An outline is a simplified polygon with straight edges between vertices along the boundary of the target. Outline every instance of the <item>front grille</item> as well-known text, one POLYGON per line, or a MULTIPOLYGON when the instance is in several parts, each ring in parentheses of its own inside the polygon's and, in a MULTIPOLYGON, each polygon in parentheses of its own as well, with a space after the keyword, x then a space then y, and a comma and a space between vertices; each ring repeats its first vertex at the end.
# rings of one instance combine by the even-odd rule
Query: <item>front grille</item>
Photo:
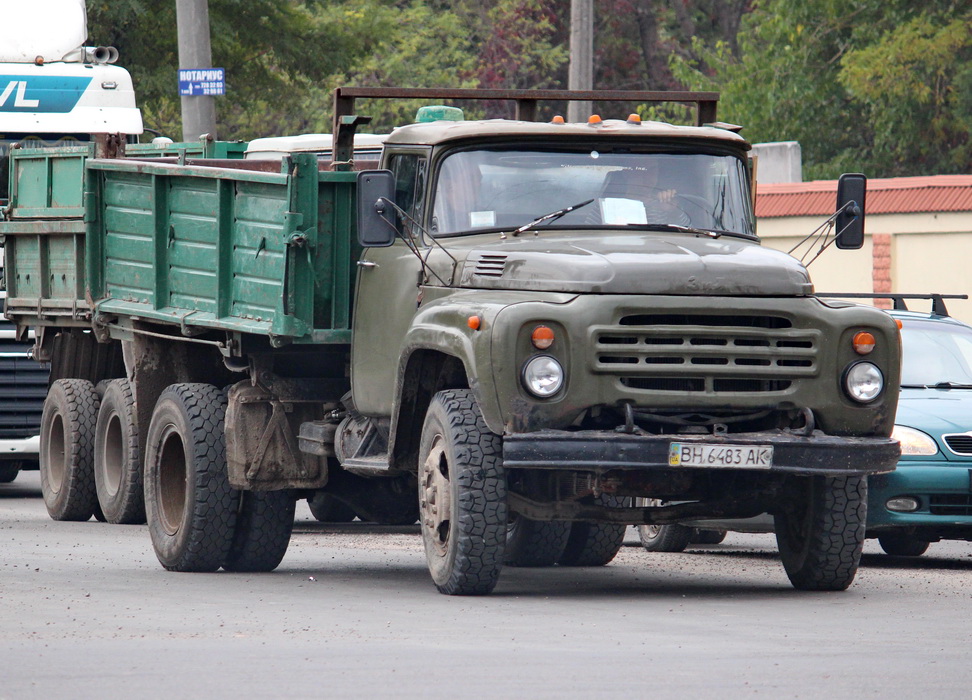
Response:
POLYGON ((929 511, 932 515, 951 516, 967 516, 972 515, 972 495, 968 494, 936 494, 929 497, 929 511))
POLYGON ((623 386, 644 391, 718 394, 783 392, 791 388, 794 381, 817 374, 819 331, 796 329, 788 318, 776 316, 692 314, 629 314, 621 317, 616 325, 595 328, 593 349, 593 370, 598 373, 617 375, 623 386))
POLYGON ((959 455, 972 455, 972 434, 967 433, 961 434, 943 435, 944 440, 951 451, 959 455))
POLYGON ((28 356, 33 343, 17 342, 14 338, 14 326, 8 321, 0 316, 0 438, 11 439, 31 437, 38 434, 44 403, 48 389, 49 365, 36 362, 28 356))

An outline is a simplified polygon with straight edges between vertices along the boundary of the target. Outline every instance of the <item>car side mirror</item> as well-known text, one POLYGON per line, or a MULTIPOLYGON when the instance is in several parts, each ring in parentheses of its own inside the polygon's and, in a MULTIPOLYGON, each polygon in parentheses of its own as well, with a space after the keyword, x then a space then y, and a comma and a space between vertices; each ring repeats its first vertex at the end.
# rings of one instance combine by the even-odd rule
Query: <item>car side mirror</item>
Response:
POLYGON ((393 205, 395 193, 395 175, 389 170, 360 171, 357 176, 357 230, 359 243, 364 247, 387 247, 393 244, 397 234, 397 215, 393 205))
POLYGON ((865 204, 867 178, 862 174, 846 173, 839 178, 837 191, 836 242, 837 247, 841 249, 859 249, 863 246, 864 238, 865 204))

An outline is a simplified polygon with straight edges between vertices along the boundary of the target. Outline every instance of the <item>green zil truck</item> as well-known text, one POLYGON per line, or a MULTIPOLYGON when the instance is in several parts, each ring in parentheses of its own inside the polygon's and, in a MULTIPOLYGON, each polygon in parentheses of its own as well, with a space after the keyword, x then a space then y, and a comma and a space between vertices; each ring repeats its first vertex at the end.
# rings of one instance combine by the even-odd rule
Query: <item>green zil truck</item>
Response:
MULTIPOLYGON (((41 470, 44 501, 55 520, 147 521, 155 551, 164 568, 177 571, 270 571, 288 549, 297 498, 312 499, 322 516, 351 512, 374 522, 419 523, 433 583, 445 594, 487 594, 505 566, 601 566, 616 556, 628 525, 773 515, 783 567, 796 589, 844 590, 855 577, 864 539, 867 474, 893 470, 899 449, 890 436, 898 391, 899 337, 894 321, 879 310, 815 297, 807 270, 791 257, 759 246, 752 206, 754 183, 748 143, 733 129, 715 122, 715 93, 593 93, 342 88, 335 94, 335 149, 326 159, 309 152, 260 161, 190 157, 38 159, 12 157, 11 201, 0 227, 7 255, 7 315, 23 333, 35 329, 37 359, 51 362, 52 381, 41 424, 41 470), (360 97, 514 101, 516 120, 463 121, 456 108, 433 108, 385 138, 380 163, 354 162, 355 100, 360 97), (588 123, 533 122, 538 99, 664 101, 688 102, 699 114, 696 126, 593 118, 588 123)), ((837 196, 837 247, 861 247, 865 179, 848 175, 837 196)))

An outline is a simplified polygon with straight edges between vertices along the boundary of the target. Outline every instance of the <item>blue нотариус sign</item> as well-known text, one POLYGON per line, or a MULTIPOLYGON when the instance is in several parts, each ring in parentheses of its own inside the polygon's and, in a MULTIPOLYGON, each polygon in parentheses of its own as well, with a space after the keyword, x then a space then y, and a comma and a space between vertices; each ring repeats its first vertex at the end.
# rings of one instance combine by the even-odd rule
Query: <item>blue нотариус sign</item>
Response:
POLYGON ((225 95, 225 70, 221 68, 201 68, 197 69, 179 69, 179 96, 202 96, 225 95))

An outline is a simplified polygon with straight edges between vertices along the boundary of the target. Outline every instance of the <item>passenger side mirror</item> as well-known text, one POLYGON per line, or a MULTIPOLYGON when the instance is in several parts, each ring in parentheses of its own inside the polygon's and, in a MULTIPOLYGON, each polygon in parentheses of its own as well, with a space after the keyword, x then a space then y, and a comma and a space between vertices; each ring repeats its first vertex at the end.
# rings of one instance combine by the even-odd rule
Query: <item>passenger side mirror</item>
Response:
POLYGON ((845 173, 839 177, 837 195, 837 214, 835 223, 836 233, 836 246, 841 249, 859 249, 863 246, 864 236, 866 177, 862 174, 845 173))
POLYGON ((393 245, 397 232, 397 215, 393 205, 395 193, 395 181, 394 174, 387 170, 360 171, 357 176, 357 230, 359 243, 364 247, 387 247, 393 245))

